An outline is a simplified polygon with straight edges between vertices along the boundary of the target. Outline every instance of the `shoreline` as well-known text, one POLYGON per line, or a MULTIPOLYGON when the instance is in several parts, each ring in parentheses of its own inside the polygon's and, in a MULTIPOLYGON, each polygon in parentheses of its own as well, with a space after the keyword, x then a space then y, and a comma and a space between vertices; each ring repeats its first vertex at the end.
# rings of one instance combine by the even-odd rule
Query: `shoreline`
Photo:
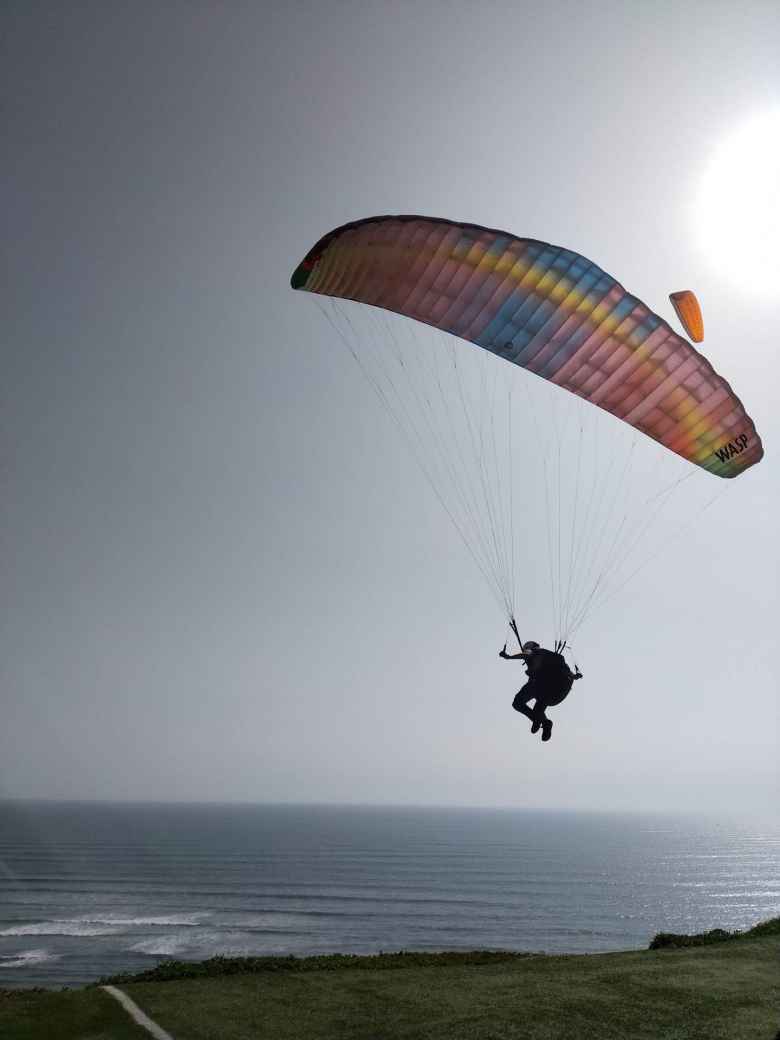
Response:
POLYGON ((156 978, 129 978, 121 987, 122 1000, 98 983, 71 990, 0 990, 0 1034, 6 1040, 82 1040, 86 1036, 136 1040, 140 1021, 150 1023, 158 1036, 182 1040, 353 1040, 357 1037, 391 1040, 544 1040, 566 1036, 598 1036, 600 1040, 652 1040, 673 1036, 678 1040, 777 1040, 780 990, 777 967, 780 950, 780 918, 773 918, 744 933, 709 932, 682 936, 666 934, 660 947, 628 952, 559 955, 503 954, 497 951, 424 955, 393 953, 371 957, 299 958, 225 959, 160 966, 156 978))
POLYGON ((78 986, 49 987, 39 986, 0 987, 0 998, 15 994, 77 992, 107 985, 120 985, 214 978, 241 975, 322 972, 353 970, 374 972, 410 968, 479 967, 545 958, 552 960, 586 959, 630 956, 654 951, 700 947, 780 935, 780 915, 760 922, 748 929, 730 931, 719 928, 697 933, 657 933, 646 948, 588 953, 550 953, 543 951, 483 950, 426 952, 403 950, 373 954, 324 954, 299 957, 295 955, 271 955, 235 957, 217 956, 200 961, 166 960, 149 969, 139 972, 108 975, 78 986))

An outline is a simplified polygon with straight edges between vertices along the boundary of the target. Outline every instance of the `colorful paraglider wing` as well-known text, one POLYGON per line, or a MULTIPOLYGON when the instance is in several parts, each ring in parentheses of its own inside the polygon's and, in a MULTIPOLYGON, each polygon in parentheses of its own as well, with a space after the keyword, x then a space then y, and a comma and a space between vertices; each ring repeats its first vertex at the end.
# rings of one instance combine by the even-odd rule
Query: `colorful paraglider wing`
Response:
POLYGON ((734 477, 758 461, 764 453, 755 427, 727 382, 714 371, 710 363, 664 321, 595 264, 570 250, 478 226, 419 216, 378 216, 348 224, 327 234, 312 248, 292 276, 292 287, 365 303, 405 315, 463 338, 554 383, 607 410, 690 461, 721 477, 734 477))
POLYGON ((694 293, 690 289, 669 294, 669 298, 684 329, 693 342, 699 343, 703 341, 704 336, 703 319, 699 303, 694 293))

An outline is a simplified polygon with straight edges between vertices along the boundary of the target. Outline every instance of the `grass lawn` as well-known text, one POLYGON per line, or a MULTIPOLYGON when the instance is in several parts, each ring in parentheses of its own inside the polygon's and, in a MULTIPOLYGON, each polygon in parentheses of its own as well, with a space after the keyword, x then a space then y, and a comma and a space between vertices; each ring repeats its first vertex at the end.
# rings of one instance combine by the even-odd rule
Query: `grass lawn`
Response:
POLYGON ((359 1040, 394 1040, 401 1037, 437 1040, 636 1040, 773 1040, 780 1025, 780 938, 771 938, 685 949, 567 957, 537 957, 483 966, 431 967, 376 971, 353 969, 229 977, 128 985, 126 991, 178 1040, 242 1040, 252 1037, 280 1040, 359 1040))
MULTIPOLYGON (((560 957, 538 956, 472 963, 442 955, 436 966, 418 965, 373 969, 365 958, 359 966, 267 971, 155 981, 117 983, 176 1040, 314 1040, 412 1040, 651 1040, 774 1040, 780 1026, 780 934, 771 934, 706 945, 611 954, 560 957)), ((0 1036, 5 1040, 95 1040, 147 1036, 131 1024, 120 1007, 98 988, 0 999, 0 1036)))
POLYGON ((12 992, 0 990, 0 1039, 5 1040, 150 1040, 149 1033, 134 1024, 119 1003, 100 989, 80 989, 56 992, 50 991, 21 990, 12 992))

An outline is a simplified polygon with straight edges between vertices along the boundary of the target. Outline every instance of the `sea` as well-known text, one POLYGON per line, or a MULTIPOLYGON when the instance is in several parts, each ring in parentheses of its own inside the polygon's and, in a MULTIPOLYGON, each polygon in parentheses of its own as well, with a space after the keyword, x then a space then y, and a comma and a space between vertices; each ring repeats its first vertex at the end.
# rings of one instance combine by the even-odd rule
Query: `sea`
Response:
POLYGON ((743 929, 780 913, 780 824, 674 815, 527 810, 298 805, 49 803, 4 801, 0 803, 0 987, 73 987, 116 973, 141 971, 168 959, 199 960, 218 955, 372 953, 405 950, 508 950, 585 953, 645 948, 658 931, 693 932, 712 928, 743 929))

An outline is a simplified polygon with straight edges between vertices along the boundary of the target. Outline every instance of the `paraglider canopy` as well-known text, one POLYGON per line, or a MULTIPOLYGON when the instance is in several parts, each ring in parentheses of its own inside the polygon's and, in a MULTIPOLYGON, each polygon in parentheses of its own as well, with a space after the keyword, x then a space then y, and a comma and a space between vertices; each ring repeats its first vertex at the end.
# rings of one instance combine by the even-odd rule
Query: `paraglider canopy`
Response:
MULTIPOLYGON (((688 507, 700 488, 697 472, 734 479, 761 460, 763 448, 755 426, 726 379, 675 329, 591 260, 568 248, 469 223, 417 215, 378 215, 332 229, 310 248, 292 274, 291 286, 321 299, 320 309, 393 420, 503 611, 521 648, 519 629, 531 624, 527 604, 549 602, 557 654, 585 622, 695 522, 698 513, 688 507), (523 614, 515 610, 522 590, 523 614)), ((719 495, 704 477, 702 511, 719 495)))
MULTIPOLYGON (((374 216, 329 231, 307 254, 291 276, 292 288, 365 303, 410 317, 468 341, 546 379, 609 412, 681 456, 720 477, 733 478, 760 460, 764 451, 754 425, 727 381, 660 317, 594 263, 572 250, 478 225, 416 215, 374 216)), ((686 303, 675 306, 695 328, 703 332, 700 310, 692 293, 685 292, 686 303)))
POLYGON ((684 329, 693 342, 699 343, 703 341, 704 334, 703 325, 703 319, 699 303, 694 293, 690 290, 684 290, 669 294, 669 298, 684 329))

